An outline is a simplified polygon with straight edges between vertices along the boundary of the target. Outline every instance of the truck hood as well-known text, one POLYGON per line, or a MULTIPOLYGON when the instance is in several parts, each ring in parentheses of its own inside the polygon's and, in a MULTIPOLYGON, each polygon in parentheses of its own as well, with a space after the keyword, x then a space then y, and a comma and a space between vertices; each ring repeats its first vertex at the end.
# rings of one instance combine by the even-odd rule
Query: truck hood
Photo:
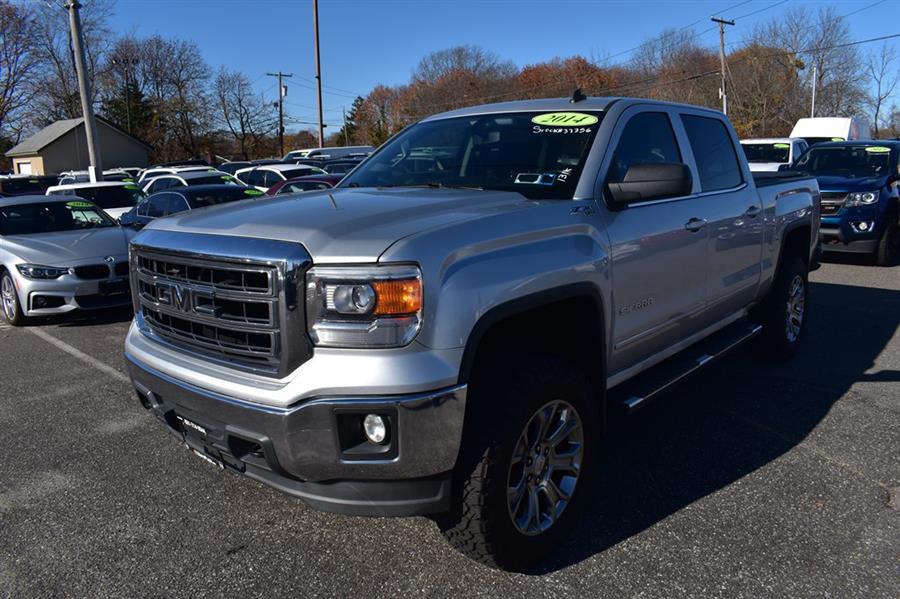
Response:
POLYGON ((119 227, 110 227, 93 230, 57 232, 38 235, 15 235, 2 238, 2 249, 20 258, 22 262, 51 266, 67 266, 82 263, 87 259, 96 258, 103 259, 108 256, 120 257, 127 254, 127 238, 125 230, 119 227))
POLYGON ((248 200, 184 213, 152 222, 146 229, 259 238, 302 243, 316 262, 374 262, 392 244, 400 239, 426 230, 498 213, 523 209, 534 204, 516 192, 415 188, 341 188, 331 190, 248 200))
POLYGON ((887 176, 875 177, 853 177, 831 176, 817 176, 816 178, 820 189, 824 191, 843 192, 859 192, 879 190, 886 185, 887 176))

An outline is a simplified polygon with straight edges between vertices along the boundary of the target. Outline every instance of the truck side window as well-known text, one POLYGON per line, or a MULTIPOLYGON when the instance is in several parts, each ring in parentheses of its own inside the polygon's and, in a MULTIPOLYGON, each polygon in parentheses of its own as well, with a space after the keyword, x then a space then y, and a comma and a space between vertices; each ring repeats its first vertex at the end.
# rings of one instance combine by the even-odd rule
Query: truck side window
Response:
POLYGON ((671 163, 681 163, 682 161, 675 135, 666 112, 642 112, 632 117, 624 127, 612 159, 606 182, 611 183, 622 182, 629 167, 636 164, 671 163))
POLYGON ((727 189, 740 185, 742 181, 741 171, 731 138, 723 122, 719 119, 689 115, 681 115, 693 152, 703 192, 727 189))

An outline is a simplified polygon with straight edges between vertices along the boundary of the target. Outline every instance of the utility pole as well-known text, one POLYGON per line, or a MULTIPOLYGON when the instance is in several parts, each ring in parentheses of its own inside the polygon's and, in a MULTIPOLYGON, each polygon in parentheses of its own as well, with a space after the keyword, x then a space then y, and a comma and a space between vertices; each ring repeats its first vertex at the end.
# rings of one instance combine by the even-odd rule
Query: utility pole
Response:
POLYGON ((349 146, 349 140, 347 126, 347 120, 346 111, 344 107, 342 107, 343 124, 344 136, 345 146, 349 146))
POLYGON ((721 99, 722 99, 723 113, 727 115, 727 103, 726 80, 725 60, 724 39, 724 33, 725 25, 735 26, 735 22, 732 20, 727 20, 717 17, 712 17, 711 20, 719 25, 720 39, 720 53, 721 86, 719 91, 721 99))
POLYGON ((284 134, 283 99, 286 94, 286 89, 283 83, 283 78, 289 78, 293 76, 292 74, 283 73, 279 71, 276 73, 267 73, 267 76, 278 77, 278 90, 279 96, 278 100, 279 120, 279 126, 278 133, 279 145, 281 156, 285 156, 284 139, 284 134))
POLYGON ((314 34, 315 56, 316 68, 317 96, 318 120, 318 133, 319 147, 324 147, 324 135, 323 116, 321 71, 319 41, 318 8, 318 0, 313 0, 314 34))
POLYGON ((87 76, 80 17, 78 12, 82 5, 76 0, 68 2, 65 6, 69 14, 69 22, 77 76, 85 126, 89 159, 90 165, 88 169, 90 180, 94 182, 103 180, 103 173, 100 150, 87 76))
POLYGON ((813 71, 812 84, 812 92, 811 113, 810 115, 813 119, 815 116, 815 108, 817 85, 817 65, 814 65, 813 71))

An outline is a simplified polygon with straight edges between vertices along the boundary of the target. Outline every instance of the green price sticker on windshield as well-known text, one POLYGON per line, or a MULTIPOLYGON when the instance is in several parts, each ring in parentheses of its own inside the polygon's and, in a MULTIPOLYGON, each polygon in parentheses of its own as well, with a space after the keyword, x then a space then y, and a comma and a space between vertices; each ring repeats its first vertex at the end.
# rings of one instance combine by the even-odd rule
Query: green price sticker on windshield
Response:
POLYGON ((265 195, 261 191, 254 189, 246 189, 248 190, 244 190, 244 194, 250 196, 260 196, 265 195))
POLYGON ((781 143, 776 143, 772 146, 776 149, 789 149, 790 145, 789 144, 781 143))
POLYGON ((574 127, 591 125, 597 123, 599 119, 595 116, 583 113, 571 112, 557 112, 553 113, 547 113, 536 116, 531 119, 532 123, 540 125, 551 126, 574 127))
POLYGON ((232 181, 234 180, 233 177, 232 177, 228 175, 224 175, 220 177, 220 178, 225 181, 232 181))
POLYGON ((71 202, 66 202, 66 206, 71 208, 82 209, 89 208, 93 208, 93 204, 89 202, 83 201, 69 201, 71 202))
POLYGON ((37 180, 29 180, 29 183, 36 184, 37 184, 41 181, 37 180))
POLYGON ((890 153, 890 147, 876 146, 868 146, 870 147, 865 147, 865 151, 869 153, 890 153))
POLYGON ((138 186, 131 184, 123 185, 124 189, 133 190, 137 190, 139 189, 138 186))
POLYGON ((846 141, 845 140, 845 139, 841 137, 833 137, 832 136, 831 141, 836 142, 846 141))
POLYGON ((132 183, 135 181, 131 178, 124 178, 123 177, 122 182, 132 183))

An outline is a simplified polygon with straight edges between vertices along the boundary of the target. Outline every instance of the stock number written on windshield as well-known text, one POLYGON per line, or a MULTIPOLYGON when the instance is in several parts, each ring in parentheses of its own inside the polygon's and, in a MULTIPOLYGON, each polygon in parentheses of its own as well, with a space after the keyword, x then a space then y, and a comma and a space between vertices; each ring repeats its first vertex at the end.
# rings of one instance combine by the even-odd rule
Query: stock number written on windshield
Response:
POLYGON ((544 133, 567 134, 582 134, 591 133, 592 129, 589 127, 580 127, 576 128, 570 127, 543 127, 539 125, 535 125, 533 128, 533 133, 539 134, 544 133))

